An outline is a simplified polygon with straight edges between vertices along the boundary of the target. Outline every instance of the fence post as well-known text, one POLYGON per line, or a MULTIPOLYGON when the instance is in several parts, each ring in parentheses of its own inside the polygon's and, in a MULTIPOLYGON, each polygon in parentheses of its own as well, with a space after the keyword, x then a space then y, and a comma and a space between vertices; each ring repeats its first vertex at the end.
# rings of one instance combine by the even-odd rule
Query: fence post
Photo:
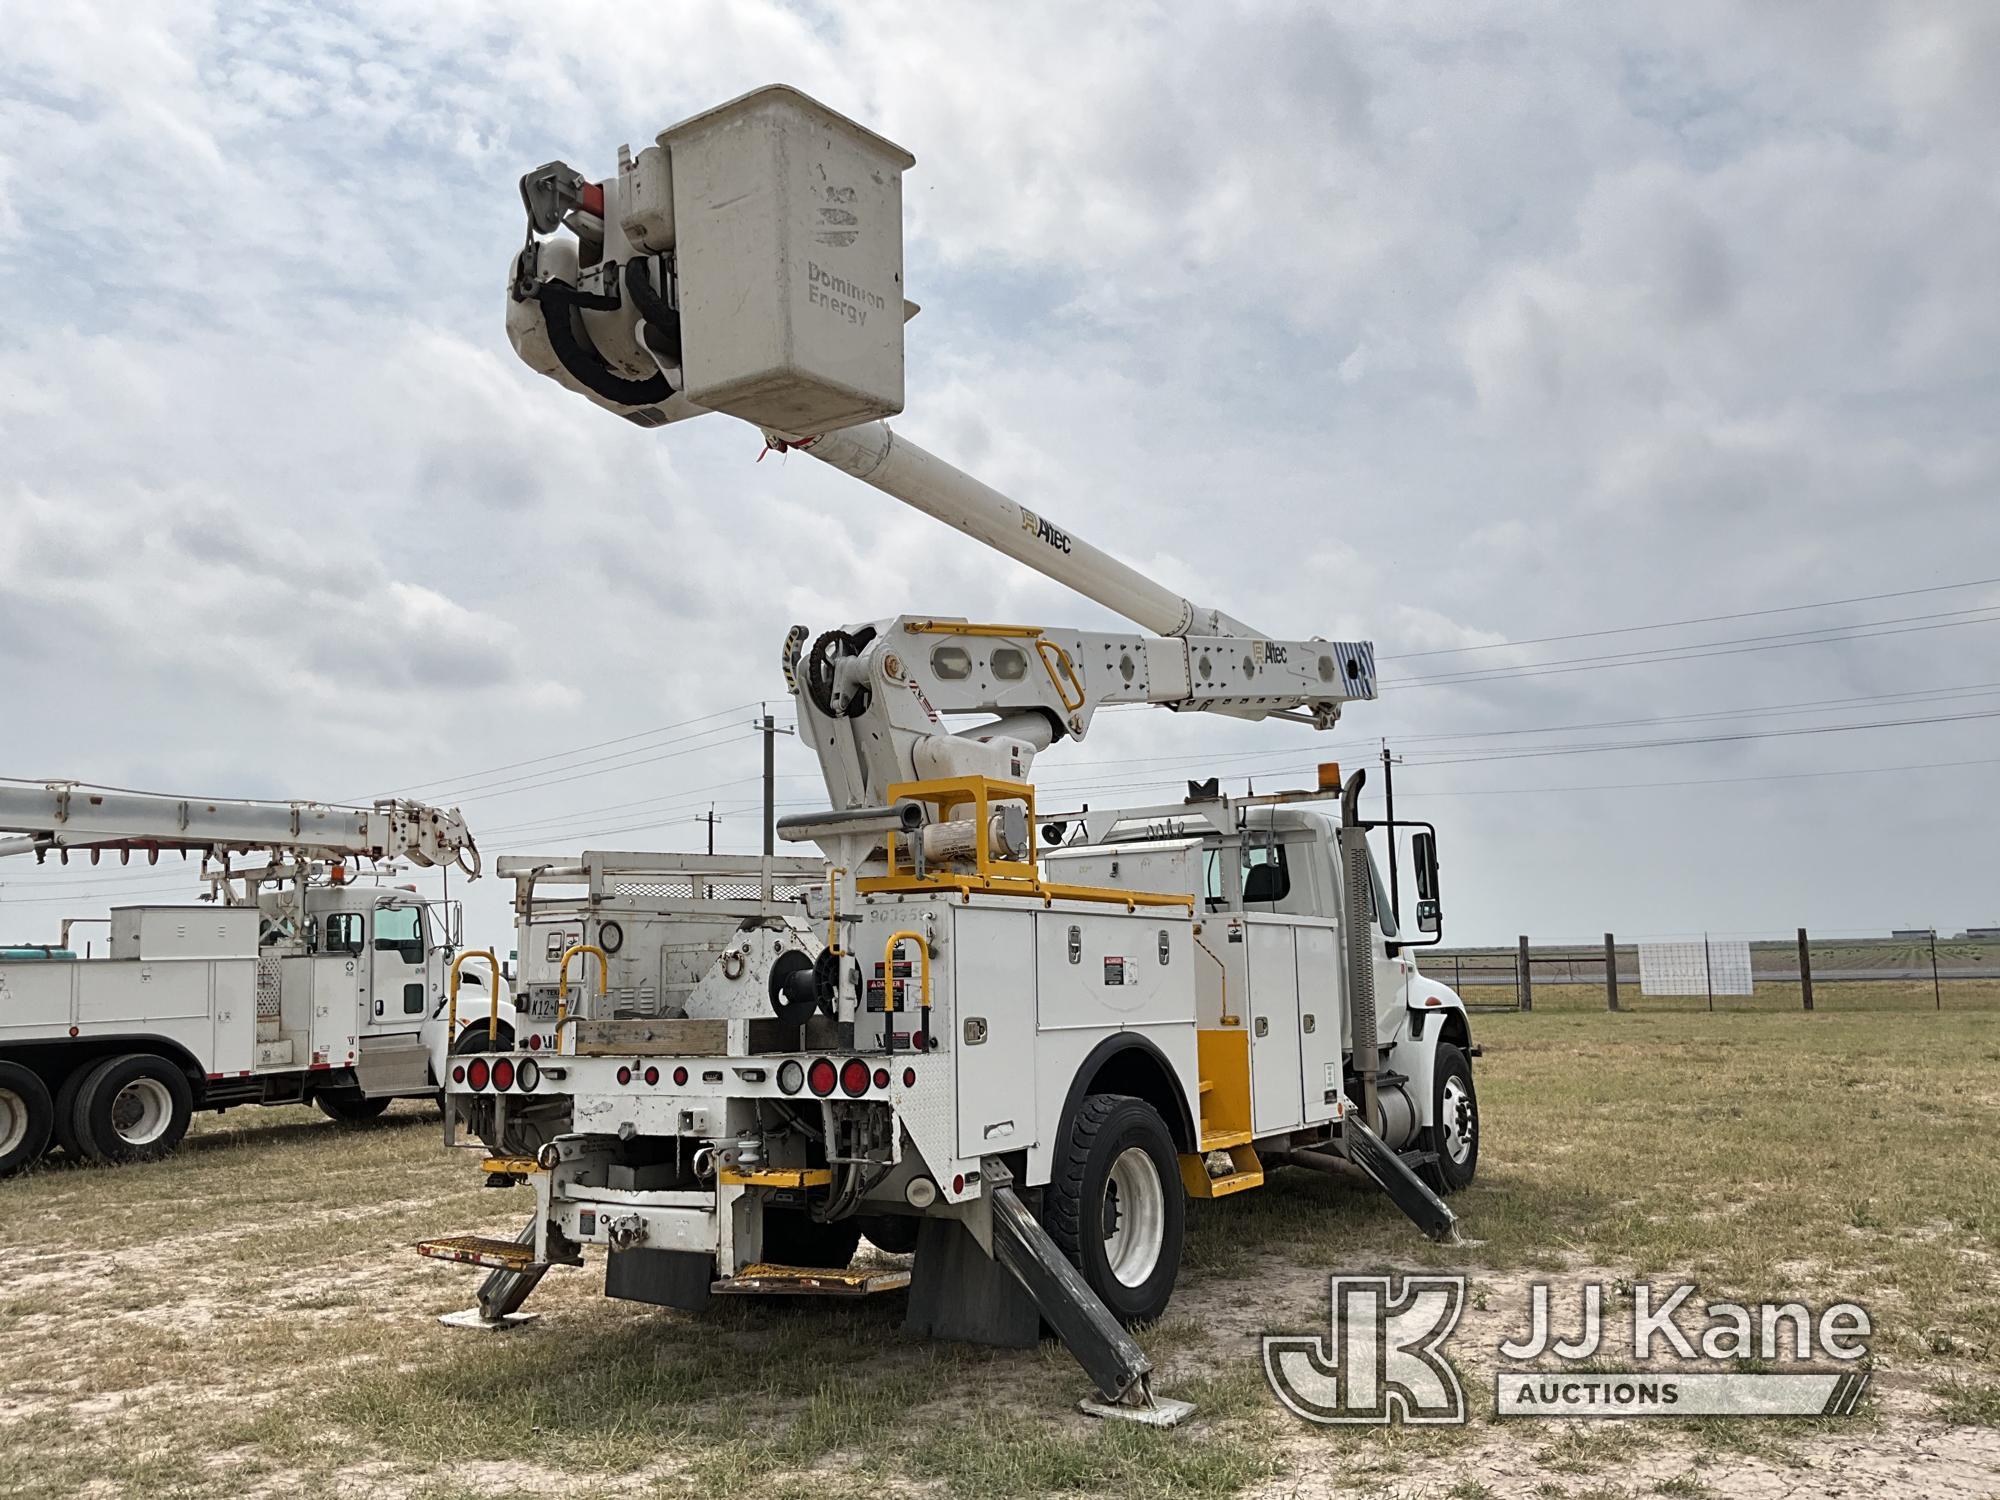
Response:
POLYGON ((1941 1010, 1941 988, 1939 975, 1936 940, 1936 931, 1933 926, 1929 934, 1931 967, 1933 971, 1935 1009, 1941 1010))
POLYGON ((1518 942, 1517 977, 1518 1007, 1521 1012, 1532 1011, 1532 987, 1530 941, 1528 935, 1520 935, 1518 942))
POLYGON ((1607 932, 1604 936, 1605 976, 1608 1010, 1615 1013, 1619 1011, 1618 980, 1616 962, 1615 939, 1614 934, 1607 932))
POLYGON ((1704 933, 1704 960, 1705 976, 1707 984, 1707 1008, 1711 1013, 1714 1009, 1714 997, 1711 950, 1708 934, 1704 933))
POLYGON ((1799 971, 1802 993, 1803 1009, 1809 1012, 1815 1009, 1807 929, 1800 927, 1797 932, 1799 971))

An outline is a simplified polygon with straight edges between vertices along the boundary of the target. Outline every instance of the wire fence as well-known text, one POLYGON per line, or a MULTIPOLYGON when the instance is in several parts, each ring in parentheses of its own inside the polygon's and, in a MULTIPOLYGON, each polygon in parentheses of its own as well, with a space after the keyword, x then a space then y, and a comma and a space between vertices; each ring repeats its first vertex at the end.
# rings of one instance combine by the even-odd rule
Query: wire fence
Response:
POLYGON ((1419 958, 1424 973, 1454 987, 1473 1010, 1743 1011, 2000 1008, 2000 933, 1902 930, 1892 935, 1822 934, 1800 929, 1787 935, 1687 934, 1624 940, 1607 933, 1598 943, 1540 943, 1523 934, 1512 948, 1433 949, 1419 958))

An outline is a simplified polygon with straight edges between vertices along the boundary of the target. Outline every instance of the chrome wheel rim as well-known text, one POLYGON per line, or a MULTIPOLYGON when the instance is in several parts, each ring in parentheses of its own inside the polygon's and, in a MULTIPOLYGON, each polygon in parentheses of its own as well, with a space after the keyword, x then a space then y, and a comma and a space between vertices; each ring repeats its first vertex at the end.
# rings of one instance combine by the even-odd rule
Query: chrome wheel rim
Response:
POLYGON ((16 1151, 25 1139, 28 1127, 28 1113, 26 1100, 19 1094, 9 1089, 0 1089, 0 1158, 16 1151))
POLYGON ((1124 1286, 1136 1288, 1146 1283, 1158 1265, 1164 1244, 1165 1192, 1152 1157, 1142 1148, 1134 1146, 1119 1154, 1107 1176, 1103 1209, 1104 1249, 1110 1272, 1124 1286))
POLYGON ((1471 1156, 1476 1137, 1476 1116, 1470 1089, 1462 1078, 1453 1075, 1446 1080, 1442 1091, 1441 1116, 1445 1152, 1455 1164, 1464 1165, 1471 1156))
POLYGON ((121 1142, 128 1147, 142 1147, 154 1143, 165 1134, 173 1112, 171 1095, 165 1085, 157 1079, 142 1077, 127 1083, 113 1100, 110 1115, 111 1126, 121 1142))

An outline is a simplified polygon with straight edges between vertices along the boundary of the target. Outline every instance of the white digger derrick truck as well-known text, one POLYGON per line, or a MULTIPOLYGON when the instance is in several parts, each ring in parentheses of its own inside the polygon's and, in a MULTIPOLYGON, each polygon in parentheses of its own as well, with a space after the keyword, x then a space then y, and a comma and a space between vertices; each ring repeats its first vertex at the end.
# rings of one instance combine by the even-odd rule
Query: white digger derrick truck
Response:
MULTIPOLYGON (((786 641, 782 663, 831 805, 778 826, 822 849, 826 884, 808 896, 813 928, 761 1013, 621 1019, 598 1011, 586 986, 535 1067, 571 1103, 572 1119, 528 1160, 487 1162, 533 1183, 537 1211, 517 1241, 439 1240, 425 1252, 492 1266, 476 1312, 490 1325, 511 1313, 546 1270, 605 1246, 607 1293, 685 1308, 730 1291, 868 1289, 886 1278, 847 1266, 863 1222, 893 1249, 914 1246, 908 1325, 941 1336, 1024 1344, 1050 1324, 1100 1387, 1102 1412, 1169 1421, 1185 1408, 1151 1397, 1147 1361, 1125 1327, 1163 1311, 1177 1275, 1185 1201, 1258 1189, 1274 1164, 1366 1173, 1431 1236, 1455 1232, 1440 1195, 1471 1180, 1479 1149, 1471 1038, 1460 998, 1417 972, 1410 950, 1439 938, 1435 833, 1415 824, 1416 934, 1400 931, 1375 869, 1354 777, 1326 765, 1306 791, 1225 798, 1209 783, 1169 806, 1061 812, 1039 806, 1031 769, 1053 744, 1086 738, 1101 707, 1127 703, 1332 726, 1346 703, 1376 696, 1368 643, 1278 638, 1180 596, 894 434, 879 420, 903 407, 901 177, 910 155, 795 91, 773 86, 672 127, 601 182, 554 163, 522 180, 530 233, 510 279, 508 334, 526 363, 597 404, 648 427, 718 410, 758 426, 769 444, 840 468, 1134 621, 1135 634, 904 615, 786 641)), ((452 1094, 507 1094, 490 1069, 452 1094)))
POLYGON ((478 851, 458 812, 390 799, 365 807, 175 797, 64 782, 0 782, 0 855, 32 856, 38 861, 200 855, 203 903, 123 905, 112 909, 107 957, 0 961, 0 1176, 24 1168, 59 1146, 70 1158, 131 1162, 159 1157, 178 1145, 194 1112, 252 1104, 315 1103, 336 1120, 372 1119, 395 1098, 435 1094, 451 1044, 511 1043, 511 1005, 482 1004, 452 1033, 442 1018, 457 906, 427 902, 410 887, 379 884, 397 865, 455 866, 476 877, 478 851), (377 881, 351 879, 372 863, 377 881))

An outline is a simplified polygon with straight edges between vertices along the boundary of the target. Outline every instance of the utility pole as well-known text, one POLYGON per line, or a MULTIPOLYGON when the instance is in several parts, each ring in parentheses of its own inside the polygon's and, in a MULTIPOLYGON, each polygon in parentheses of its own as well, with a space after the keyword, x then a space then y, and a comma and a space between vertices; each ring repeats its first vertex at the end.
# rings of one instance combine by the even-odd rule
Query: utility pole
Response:
POLYGON ((1384 738, 1382 742, 1381 759, 1383 768, 1388 834, 1388 853, 1392 911, 1399 934, 1400 927, 1399 861, 1397 847, 1393 792, 1393 765, 1402 759, 1392 755, 1384 738))
POLYGON ((721 820, 714 810, 716 804, 712 803, 707 814, 695 815, 694 821, 701 821, 707 824, 707 853, 712 856, 715 852, 715 826, 721 820))
POLYGON ((764 808, 763 852, 767 856, 773 855, 775 847, 775 739, 778 734, 795 734, 794 728, 777 726, 766 705, 760 704, 761 719, 752 721, 752 727, 763 736, 763 786, 764 808))

